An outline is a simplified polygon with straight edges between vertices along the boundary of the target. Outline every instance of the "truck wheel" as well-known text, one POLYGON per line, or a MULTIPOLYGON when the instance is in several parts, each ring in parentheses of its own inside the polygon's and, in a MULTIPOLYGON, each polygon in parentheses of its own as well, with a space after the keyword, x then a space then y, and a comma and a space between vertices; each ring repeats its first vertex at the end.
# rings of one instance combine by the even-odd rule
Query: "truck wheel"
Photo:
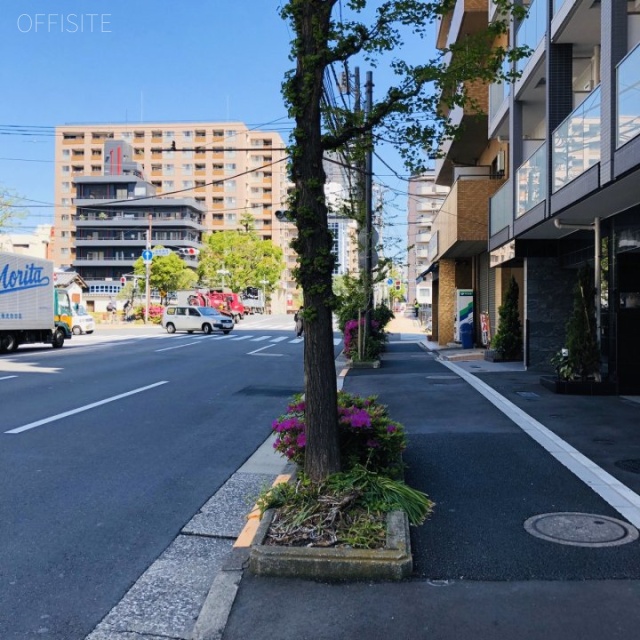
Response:
POLYGON ((82 331, 81 327, 79 326, 74 326, 72 329, 73 334, 76 335, 81 335, 82 331))
POLYGON ((166 329, 169 334, 171 334, 175 333, 176 330, 174 324, 170 323, 169 322, 166 326, 166 329))
POLYGON ((209 324, 207 324, 205 323, 202 328, 203 332, 208 335, 212 333, 212 326, 209 324))
POLYGON ((53 348, 59 348, 63 347, 65 340, 65 336, 64 332, 60 329, 56 329, 53 334, 52 339, 52 344, 53 348))
POLYGON ((19 344, 17 337, 13 333, 9 333, 0 338, 0 353, 13 352, 18 348, 19 344))

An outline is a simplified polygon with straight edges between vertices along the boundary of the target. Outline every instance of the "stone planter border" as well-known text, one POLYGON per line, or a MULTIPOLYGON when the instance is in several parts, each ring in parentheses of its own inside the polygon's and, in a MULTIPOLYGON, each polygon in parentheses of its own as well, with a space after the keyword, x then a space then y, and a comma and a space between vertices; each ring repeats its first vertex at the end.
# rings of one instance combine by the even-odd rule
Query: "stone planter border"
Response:
POLYGON ((573 395, 589 395, 594 396, 617 395, 617 386, 614 382, 592 381, 570 381, 560 380, 553 376, 540 376, 540 384, 544 387, 558 394, 573 395))
POLYGON ((387 536, 385 549, 374 550, 337 548, 294 547, 263 545, 264 540, 276 511, 267 509, 263 517, 250 550, 249 569, 254 575, 267 576, 292 577, 318 580, 339 581, 402 580, 410 575, 413 567, 410 544, 409 525, 406 513, 399 511, 387 513, 387 536))

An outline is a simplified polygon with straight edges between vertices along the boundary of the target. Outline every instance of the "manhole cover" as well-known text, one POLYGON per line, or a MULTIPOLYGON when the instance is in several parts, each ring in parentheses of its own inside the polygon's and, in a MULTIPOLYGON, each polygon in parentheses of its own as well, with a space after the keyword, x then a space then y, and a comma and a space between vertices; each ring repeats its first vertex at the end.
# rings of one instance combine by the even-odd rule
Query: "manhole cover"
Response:
POLYGON ((592 514, 568 512, 562 513, 551 513, 534 516, 525 521, 524 526, 526 531, 532 535, 547 541, 567 545, 585 547, 601 547, 616 546, 635 541, 638 537, 638 530, 630 524, 614 518, 592 514))
POLYGON ((624 460, 617 461, 613 464, 619 468, 626 471, 638 474, 640 474, 640 459, 628 459, 624 460))

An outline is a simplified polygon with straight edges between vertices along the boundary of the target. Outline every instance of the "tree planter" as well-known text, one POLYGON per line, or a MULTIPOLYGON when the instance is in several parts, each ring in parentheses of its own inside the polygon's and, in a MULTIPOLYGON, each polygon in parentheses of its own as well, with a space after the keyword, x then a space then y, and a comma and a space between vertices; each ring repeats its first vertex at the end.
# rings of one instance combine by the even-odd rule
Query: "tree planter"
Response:
POLYGON ((253 574, 263 576, 293 577, 309 579, 341 581, 402 580, 412 573, 412 562, 408 519, 404 511, 395 511, 387 514, 387 534, 385 548, 374 550, 343 548, 291 547, 285 546, 265 545, 264 541, 275 513, 271 508, 265 512, 250 551, 249 569, 253 574))
POLYGON ((617 395, 617 386, 615 383, 606 381, 588 381, 561 380, 553 376, 542 376, 540 379, 540 384, 555 393, 570 395, 590 395, 594 396, 613 395, 617 395))
POLYGON ((496 350, 487 349, 484 353, 484 360, 491 362, 522 362, 523 358, 521 354, 518 358, 503 358, 496 350))
POLYGON ((381 363, 382 362, 378 359, 370 361, 353 361, 351 360, 347 362, 347 367, 355 369, 372 369, 372 368, 376 369, 380 367, 381 363))

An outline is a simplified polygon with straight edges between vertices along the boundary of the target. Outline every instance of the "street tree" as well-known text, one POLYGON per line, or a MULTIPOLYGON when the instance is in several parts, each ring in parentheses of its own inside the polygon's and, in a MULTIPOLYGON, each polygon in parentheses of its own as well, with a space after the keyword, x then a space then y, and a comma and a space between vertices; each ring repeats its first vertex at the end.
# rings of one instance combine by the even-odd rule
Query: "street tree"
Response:
POLYGON ((0 184, 0 233, 8 231, 12 226, 13 222, 26 216, 25 212, 16 209, 16 203, 19 198, 16 194, 4 188, 0 184))
POLYGON ((271 291, 280 278, 284 268, 283 251, 269 240, 263 240, 252 228, 249 218, 244 219, 247 224, 246 231, 225 231, 215 232, 205 237, 203 247, 200 253, 197 271, 199 282, 209 288, 225 286, 237 293, 249 287, 257 287, 271 291))
POLYGON ((333 239, 328 227, 323 154, 347 149, 351 143, 366 150, 374 134, 395 144, 411 171, 420 170, 425 151, 432 153, 439 148, 441 140, 455 133, 444 114, 454 106, 474 106, 466 88, 465 81, 491 82, 501 77, 504 58, 517 59, 521 53, 494 46, 497 37, 506 32, 511 13, 523 10, 507 0, 496 0, 499 17, 482 33, 470 36, 420 64, 414 65, 400 58, 406 38, 423 38, 436 20, 450 14, 456 0, 421 1, 417 0, 289 0, 282 5, 281 16, 288 21, 292 33, 291 58, 296 66, 284 77, 283 94, 294 125, 290 146, 290 175, 294 184, 288 208, 297 226, 298 234, 292 245, 298 256, 296 278, 303 291, 305 327, 305 370, 306 436, 305 472, 314 482, 340 470, 336 377, 333 346, 332 313, 335 302, 332 290, 332 275, 335 260, 331 250, 333 239), (383 90, 381 99, 372 100, 367 112, 331 105, 323 93, 325 76, 333 69, 337 74, 346 73, 359 61, 375 66, 384 56, 393 57, 389 65, 397 82, 383 90))
MULTIPOLYGON (((174 253, 164 256, 154 256, 150 266, 149 283, 151 289, 157 289, 160 293, 162 299, 161 302, 165 304, 168 293, 174 291, 193 288, 196 281, 197 277, 193 269, 189 268, 181 257, 174 253)), ((141 257, 134 264, 134 275, 143 277, 146 277, 146 265, 141 257)))

